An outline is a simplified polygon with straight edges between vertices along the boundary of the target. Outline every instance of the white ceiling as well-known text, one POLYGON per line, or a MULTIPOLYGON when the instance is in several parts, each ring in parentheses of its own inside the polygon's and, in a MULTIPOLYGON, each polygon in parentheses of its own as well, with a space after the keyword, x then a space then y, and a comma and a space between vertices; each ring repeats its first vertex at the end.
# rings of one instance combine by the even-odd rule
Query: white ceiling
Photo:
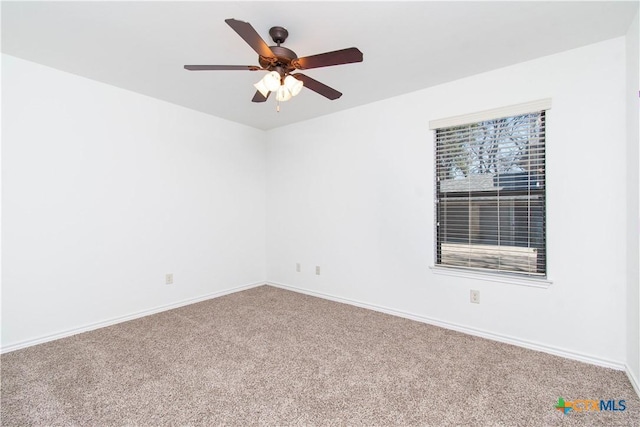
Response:
POLYGON ((186 2, 180 1, 102 2, 10 2, 2 1, 2 52, 230 120, 265 130, 395 96, 497 68, 619 36, 625 34, 638 8, 637 1, 571 2, 349 2, 186 2), (250 102, 255 90, 252 86, 265 72, 235 71, 185 71, 183 64, 257 65, 257 55, 224 21, 228 17, 250 22, 269 45, 273 45, 268 33, 270 27, 278 25, 288 29, 289 37, 283 45, 295 51, 300 57, 355 46, 363 52, 365 62, 304 71, 308 75, 344 93, 340 100, 330 101, 307 89, 292 100, 281 104, 281 111, 277 114, 274 96, 262 105, 250 102))

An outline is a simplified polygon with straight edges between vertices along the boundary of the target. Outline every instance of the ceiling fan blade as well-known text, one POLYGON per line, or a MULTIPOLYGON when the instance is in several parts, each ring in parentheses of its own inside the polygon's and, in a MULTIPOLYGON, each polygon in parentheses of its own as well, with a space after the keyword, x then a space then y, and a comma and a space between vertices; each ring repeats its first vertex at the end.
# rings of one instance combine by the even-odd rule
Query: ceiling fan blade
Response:
POLYGON ((256 91, 256 92, 253 98, 252 97, 252 102, 260 103, 261 102, 265 102, 269 96, 271 92, 268 92, 266 97, 262 95, 263 94, 259 91, 256 91))
POLYGON ((276 57, 275 56, 269 47, 252 26, 246 22, 233 19, 226 19, 225 22, 261 56, 268 58, 276 57))
POLYGON ((303 82, 303 86, 331 100, 335 100, 341 97, 342 93, 320 82, 305 75, 300 73, 295 73, 297 74, 292 74, 295 78, 303 82))
POLYGON ((308 69, 352 63, 363 61, 363 53, 354 47, 345 49, 299 58, 292 61, 292 65, 296 68, 301 69, 308 69))
POLYGON ((261 67, 255 66, 228 65, 185 65, 184 68, 191 71, 216 70, 247 70, 254 71, 262 69, 261 67))

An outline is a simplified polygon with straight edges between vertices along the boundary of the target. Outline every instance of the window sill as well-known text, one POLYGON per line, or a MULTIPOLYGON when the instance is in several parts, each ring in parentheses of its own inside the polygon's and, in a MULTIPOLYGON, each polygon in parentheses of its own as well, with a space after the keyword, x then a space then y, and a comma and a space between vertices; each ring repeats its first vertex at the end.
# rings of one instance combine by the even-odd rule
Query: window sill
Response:
POLYGON ((457 269, 452 267, 434 266, 433 265, 428 267, 436 274, 467 278, 471 279, 489 281, 533 287, 547 289, 553 282, 550 280, 541 278, 519 277, 506 274, 483 272, 457 269))

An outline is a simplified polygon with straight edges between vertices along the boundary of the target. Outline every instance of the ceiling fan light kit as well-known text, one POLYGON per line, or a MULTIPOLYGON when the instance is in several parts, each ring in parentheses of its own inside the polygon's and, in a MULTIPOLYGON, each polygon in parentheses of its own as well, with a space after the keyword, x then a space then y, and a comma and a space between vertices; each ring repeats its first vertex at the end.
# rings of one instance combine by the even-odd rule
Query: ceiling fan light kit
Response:
POLYGON ((288 36, 288 32, 285 28, 277 26, 270 28, 269 33, 276 46, 268 46, 255 30, 249 23, 233 19, 226 19, 225 22, 257 53, 260 66, 212 65, 185 65, 184 68, 191 71, 214 70, 247 70, 252 71, 263 70, 269 72, 263 78, 254 85, 257 90, 251 102, 265 102, 269 96, 271 92, 276 92, 276 102, 284 102, 299 94, 303 86, 331 100, 337 99, 343 94, 336 90, 299 72, 291 73, 296 71, 359 62, 363 62, 363 54, 355 47, 300 58, 291 50, 281 46, 288 36))

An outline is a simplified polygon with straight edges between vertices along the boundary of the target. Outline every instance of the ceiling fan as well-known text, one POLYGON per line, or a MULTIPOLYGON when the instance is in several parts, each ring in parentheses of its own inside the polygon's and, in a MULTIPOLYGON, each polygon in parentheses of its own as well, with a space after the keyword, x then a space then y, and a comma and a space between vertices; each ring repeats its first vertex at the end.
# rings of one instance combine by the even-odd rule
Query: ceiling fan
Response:
POLYGON ((269 72, 264 78, 254 85, 257 90, 251 102, 265 102, 269 96, 271 92, 276 92, 276 101, 285 101, 298 94, 303 86, 331 100, 335 100, 342 96, 342 93, 304 74, 298 72, 291 74, 296 71, 359 62, 363 62, 363 53, 354 47, 300 58, 291 50, 281 46, 288 36, 288 32, 285 28, 277 26, 270 28, 269 33, 276 46, 268 46, 256 31, 249 23, 233 19, 224 20, 259 55, 258 60, 259 66, 249 65, 185 65, 184 68, 191 71, 216 70, 244 70, 253 71, 264 70, 269 72))

